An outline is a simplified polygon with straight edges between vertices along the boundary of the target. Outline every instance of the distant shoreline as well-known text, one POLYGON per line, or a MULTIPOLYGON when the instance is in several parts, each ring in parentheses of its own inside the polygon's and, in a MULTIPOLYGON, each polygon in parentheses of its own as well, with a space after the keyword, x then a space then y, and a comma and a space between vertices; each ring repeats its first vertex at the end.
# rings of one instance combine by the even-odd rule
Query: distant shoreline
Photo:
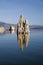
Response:
POLYGON ((29 25, 30 29, 43 29, 43 25, 29 25))
MULTIPOLYGON (((10 24, 2 22, 0 22, 0 26, 4 27, 6 29, 10 29, 8 28, 12 25, 13 26, 17 29, 17 24, 10 24)), ((29 28, 32 29, 41 29, 39 30, 43 29, 43 25, 29 25, 29 28)))

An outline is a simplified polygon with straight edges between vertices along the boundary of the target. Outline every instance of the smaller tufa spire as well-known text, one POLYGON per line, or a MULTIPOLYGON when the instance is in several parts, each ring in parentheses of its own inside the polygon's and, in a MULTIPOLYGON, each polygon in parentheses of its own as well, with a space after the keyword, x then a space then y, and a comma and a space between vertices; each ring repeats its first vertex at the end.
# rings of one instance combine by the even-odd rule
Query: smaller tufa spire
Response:
POLYGON ((28 24, 28 19, 26 19, 25 22, 25 24, 28 24))

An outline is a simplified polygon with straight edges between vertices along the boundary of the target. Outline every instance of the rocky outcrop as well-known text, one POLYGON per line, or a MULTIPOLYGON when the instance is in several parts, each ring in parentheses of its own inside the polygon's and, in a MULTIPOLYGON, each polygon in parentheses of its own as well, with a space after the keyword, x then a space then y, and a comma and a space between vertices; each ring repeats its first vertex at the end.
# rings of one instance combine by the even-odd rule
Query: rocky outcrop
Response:
POLYGON ((24 22, 24 17, 22 16, 20 16, 20 19, 17 25, 17 32, 20 33, 24 33, 22 34, 27 33, 25 34, 29 33, 29 26, 27 18, 24 22))
POLYGON ((3 34, 5 30, 5 28, 1 26, 0 29, 0 34, 3 34))
POLYGON ((9 31, 14 31, 15 29, 15 27, 14 26, 10 26, 9 31))

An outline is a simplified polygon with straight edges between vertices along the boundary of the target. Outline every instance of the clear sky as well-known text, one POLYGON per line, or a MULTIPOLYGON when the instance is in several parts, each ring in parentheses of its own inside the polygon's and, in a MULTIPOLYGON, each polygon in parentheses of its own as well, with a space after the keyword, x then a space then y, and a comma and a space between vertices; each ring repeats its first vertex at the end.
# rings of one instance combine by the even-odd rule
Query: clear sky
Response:
POLYGON ((17 24, 20 16, 21 15, 25 16, 24 17, 24 19, 28 19, 30 25, 43 25, 43 0, 0 0, 0 21, 3 21, 4 22, 17 24))

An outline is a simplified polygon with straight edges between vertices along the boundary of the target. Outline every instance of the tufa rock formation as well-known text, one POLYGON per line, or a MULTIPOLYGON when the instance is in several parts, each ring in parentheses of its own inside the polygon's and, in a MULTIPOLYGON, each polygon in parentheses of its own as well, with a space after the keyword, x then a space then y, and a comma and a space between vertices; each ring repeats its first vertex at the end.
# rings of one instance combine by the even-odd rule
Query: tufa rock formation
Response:
POLYGON ((29 32, 29 26, 27 18, 24 22, 24 17, 22 16, 20 16, 20 19, 17 25, 17 33, 20 33, 25 34, 23 33, 28 34, 29 32))
POLYGON ((1 26, 0 27, 0 34, 3 34, 5 32, 5 28, 1 26))

